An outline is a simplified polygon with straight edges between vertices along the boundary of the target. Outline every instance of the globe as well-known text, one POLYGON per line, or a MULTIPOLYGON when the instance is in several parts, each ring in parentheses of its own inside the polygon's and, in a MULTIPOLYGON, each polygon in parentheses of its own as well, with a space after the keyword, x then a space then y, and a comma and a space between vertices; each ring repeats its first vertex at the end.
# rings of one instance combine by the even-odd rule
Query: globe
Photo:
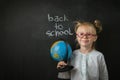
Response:
POLYGON ((56 61, 60 61, 65 60, 66 62, 69 58, 70 60, 70 58, 72 54, 72 49, 69 43, 66 42, 62 40, 57 40, 59 41, 55 41, 50 48, 50 54, 52 58, 56 61))

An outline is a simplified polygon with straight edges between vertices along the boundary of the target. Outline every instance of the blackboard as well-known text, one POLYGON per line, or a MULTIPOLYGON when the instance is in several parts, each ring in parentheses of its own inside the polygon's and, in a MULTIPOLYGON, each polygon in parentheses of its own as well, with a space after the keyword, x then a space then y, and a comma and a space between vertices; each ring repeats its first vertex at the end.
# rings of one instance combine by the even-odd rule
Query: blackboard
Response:
POLYGON ((0 61, 1 65, 0 76, 0 80, 10 80, 8 79, 17 80, 43 80, 41 79, 48 80, 56 80, 57 76, 56 66, 56 62, 51 59, 49 51, 50 49, 51 44, 55 41, 59 39, 63 39, 69 42, 72 47, 73 50, 76 49, 75 44, 75 38, 73 22, 76 20, 82 20, 91 21, 91 22, 97 19, 101 20, 101 21, 103 25, 103 32, 101 33, 97 42, 97 49, 104 53, 107 65, 108 65, 109 74, 110 80, 116 79, 120 76, 118 75, 117 74, 120 66, 119 59, 119 40, 120 42, 119 33, 119 26, 120 12, 118 3, 118 1, 111 0, 113 1, 82 0, 73 0, 69 1, 61 0, 53 0, 49 1, 42 0, 38 1, 32 0, 34 1, 21 0, 17 1, 11 0, 9 1, 5 0, 0 3, 1 4, 0 27, 0 61))

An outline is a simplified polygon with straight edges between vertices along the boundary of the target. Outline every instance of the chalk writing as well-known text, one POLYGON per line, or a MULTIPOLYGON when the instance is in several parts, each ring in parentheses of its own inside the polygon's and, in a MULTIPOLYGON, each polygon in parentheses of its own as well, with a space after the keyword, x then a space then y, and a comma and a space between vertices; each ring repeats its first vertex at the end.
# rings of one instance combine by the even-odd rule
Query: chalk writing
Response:
POLYGON ((73 34, 70 29, 69 27, 68 30, 63 30, 59 31, 55 29, 55 30, 50 31, 49 29, 46 33, 46 35, 47 35, 51 37, 51 36, 55 36, 58 37, 64 35, 73 35, 73 34))
POLYGON ((53 16, 55 17, 49 15, 51 14, 48 14, 48 15, 48 21, 60 22, 67 21, 68 21, 68 20, 65 14, 64 16, 63 17, 61 16, 53 16))
POLYGON ((48 15, 48 22, 55 22, 54 26, 54 30, 47 30, 46 33, 47 36, 52 37, 54 36, 57 37, 65 35, 65 36, 68 35, 73 35, 72 31, 71 31, 70 27, 66 28, 64 28, 64 24, 63 26, 64 22, 68 22, 69 21, 65 14, 62 16, 51 16, 49 13, 48 15))

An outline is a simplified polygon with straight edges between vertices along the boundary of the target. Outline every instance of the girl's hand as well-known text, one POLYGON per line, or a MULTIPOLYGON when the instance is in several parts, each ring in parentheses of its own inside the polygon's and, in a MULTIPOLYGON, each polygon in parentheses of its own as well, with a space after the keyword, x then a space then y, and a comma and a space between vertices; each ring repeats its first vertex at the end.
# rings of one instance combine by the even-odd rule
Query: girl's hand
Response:
POLYGON ((67 65, 64 61, 60 61, 59 63, 58 61, 57 68, 58 69, 59 68, 63 68, 67 65))

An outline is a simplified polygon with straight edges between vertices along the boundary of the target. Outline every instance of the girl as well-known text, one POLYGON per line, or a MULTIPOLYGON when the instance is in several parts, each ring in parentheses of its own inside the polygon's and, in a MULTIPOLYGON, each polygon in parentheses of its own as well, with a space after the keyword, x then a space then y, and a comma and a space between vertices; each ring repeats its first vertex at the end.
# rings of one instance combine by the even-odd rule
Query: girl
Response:
POLYGON ((58 74, 58 78, 62 80, 68 80, 66 79, 71 80, 108 80, 108 73, 104 57, 104 55, 100 52, 95 49, 95 43, 98 37, 98 34, 101 32, 102 28, 102 27, 99 20, 95 20, 94 23, 86 22, 76 21, 75 28, 76 37, 76 41, 77 41, 80 48, 73 51, 73 53, 71 59, 67 62, 69 63, 66 63, 63 61, 58 62, 57 67, 57 68, 61 68, 59 67, 69 64, 73 66, 75 67, 72 70, 64 72, 59 72, 58 74))

